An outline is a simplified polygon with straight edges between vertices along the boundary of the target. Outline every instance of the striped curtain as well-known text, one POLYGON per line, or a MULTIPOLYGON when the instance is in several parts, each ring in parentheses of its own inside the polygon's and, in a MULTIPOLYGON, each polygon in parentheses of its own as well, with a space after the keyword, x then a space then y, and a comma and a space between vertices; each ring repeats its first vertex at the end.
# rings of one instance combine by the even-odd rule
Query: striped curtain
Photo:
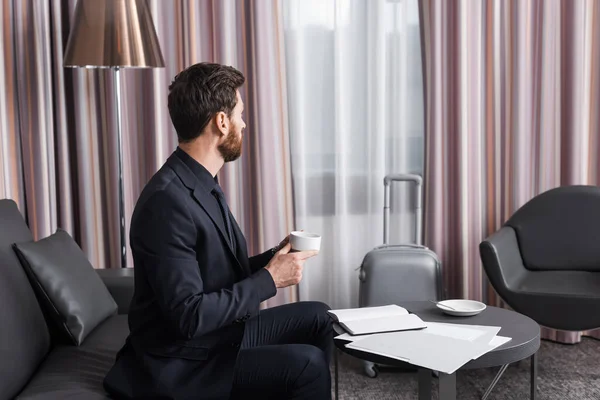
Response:
MULTIPOLYGON (((480 260, 478 244, 497 229, 521 206, 535 195, 557 186, 579 184, 599 184, 600 169, 600 2, 593 0, 520 0, 516 1, 422 0, 420 4, 424 64, 426 132, 425 177, 426 200, 425 233, 426 243, 440 255, 445 268, 445 284, 451 296, 481 300, 493 305, 504 305, 486 280, 480 260)), ((571 333, 543 329, 543 337, 571 344, 580 340, 583 333, 600 337, 600 332, 571 333)))
MULTIPOLYGON (((126 236, 135 202, 144 185, 175 148, 177 142, 167 109, 168 84, 180 70, 200 61, 217 62, 234 66, 245 74, 247 81, 241 91, 247 109, 245 142, 241 159, 224 167, 219 177, 233 212, 248 240, 249 253, 254 254, 276 245, 291 230, 293 217, 290 177, 281 18, 279 0, 176 0, 170 1, 148 0, 166 64, 165 69, 123 69, 121 87, 115 89, 112 72, 108 70, 65 69, 62 65, 63 53, 72 21, 76 0, 4 0, 0 5, 0 19, 3 23, 0 45, 0 82, 4 89, 0 96, 0 198, 13 198, 26 217, 36 239, 45 237, 61 226, 73 235, 96 268, 119 267, 120 261, 115 90, 120 90, 122 95, 126 236)), ((296 300, 295 289, 284 289, 266 305, 274 305, 296 300)), ((133 265, 128 247, 128 267, 133 265)))

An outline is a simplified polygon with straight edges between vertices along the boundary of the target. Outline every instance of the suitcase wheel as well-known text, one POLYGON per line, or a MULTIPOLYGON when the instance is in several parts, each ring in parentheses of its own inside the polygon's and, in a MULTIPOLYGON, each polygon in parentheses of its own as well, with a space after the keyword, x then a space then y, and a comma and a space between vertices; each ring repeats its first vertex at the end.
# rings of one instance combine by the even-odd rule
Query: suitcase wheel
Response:
POLYGON ((371 362, 365 361, 363 365, 364 374, 371 378, 376 378, 378 375, 378 366, 371 362))

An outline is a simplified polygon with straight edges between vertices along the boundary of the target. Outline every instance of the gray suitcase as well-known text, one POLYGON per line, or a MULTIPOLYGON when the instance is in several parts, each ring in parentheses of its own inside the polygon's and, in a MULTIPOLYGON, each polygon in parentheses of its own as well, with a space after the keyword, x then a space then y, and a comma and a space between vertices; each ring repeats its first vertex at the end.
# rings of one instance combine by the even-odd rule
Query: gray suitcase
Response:
MULTIPOLYGON (((389 175, 384 178, 384 226, 383 245, 374 248, 364 257, 359 274, 359 307, 366 307, 386 305, 406 301, 422 301, 433 300, 438 301, 442 299, 441 265, 436 254, 426 247, 421 245, 422 225, 422 179, 420 175, 404 174, 402 175, 389 175), (416 188, 416 221, 415 244, 389 245, 390 196, 390 184, 394 182, 412 182, 416 188)), ((373 377, 377 376, 377 369, 372 362, 364 362, 364 368, 367 375, 373 377)))

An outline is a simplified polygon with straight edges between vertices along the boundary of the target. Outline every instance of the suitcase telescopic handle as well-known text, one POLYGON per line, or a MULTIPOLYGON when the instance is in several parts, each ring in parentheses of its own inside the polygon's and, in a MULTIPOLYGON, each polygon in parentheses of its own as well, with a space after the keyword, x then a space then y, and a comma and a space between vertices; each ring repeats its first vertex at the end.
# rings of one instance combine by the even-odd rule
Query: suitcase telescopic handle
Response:
POLYGON ((416 217, 415 242, 417 245, 421 245, 422 230, 422 177, 414 174, 394 174, 385 176, 384 181, 384 232, 383 243, 388 245, 389 237, 390 203, 390 184, 393 182, 413 182, 416 187, 416 217))

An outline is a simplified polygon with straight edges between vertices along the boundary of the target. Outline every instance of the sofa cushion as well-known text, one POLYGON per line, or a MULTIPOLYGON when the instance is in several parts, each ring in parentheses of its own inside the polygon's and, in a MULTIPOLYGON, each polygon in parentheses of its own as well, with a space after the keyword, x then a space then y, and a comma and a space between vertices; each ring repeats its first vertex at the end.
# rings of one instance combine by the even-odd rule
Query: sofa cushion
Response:
POLYGON ((23 388, 47 353, 50 346, 50 337, 46 322, 31 285, 11 246, 15 242, 27 242, 33 240, 32 235, 14 201, 3 198, 0 202, 0 351, 0 399, 13 398, 23 388))
POLYGON ((103 379, 114 363, 116 355, 123 345, 129 332, 127 319, 127 315, 118 315, 109 318, 92 331, 81 346, 64 345, 55 347, 50 353, 30 382, 17 399, 37 400, 70 399, 103 399, 108 398, 103 387, 103 379))
POLYGON ((59 229, 55 233, 37 242, 19 243, 15 244, 15 249, 22 263, 29 275, 34 287, 41 295, 52 311, 52 317, 60 323, 64 331, 75 345, 81 345, 89 333, 99 324, 107 318, 117 313, 117 305, 104 284, 78 245, 66 231, 59 229))

